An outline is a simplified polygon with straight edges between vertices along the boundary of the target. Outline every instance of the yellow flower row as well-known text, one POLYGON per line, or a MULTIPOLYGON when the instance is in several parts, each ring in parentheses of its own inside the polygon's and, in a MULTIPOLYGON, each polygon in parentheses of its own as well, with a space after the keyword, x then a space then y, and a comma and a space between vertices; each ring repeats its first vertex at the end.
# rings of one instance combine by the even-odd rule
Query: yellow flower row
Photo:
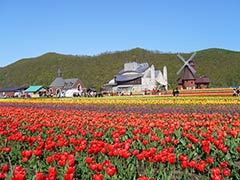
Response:
POLYGON ((135 96, 131 97, 127 96, 128 97, 115 97, 93 98, 63 98, 59 99, 55 98, 37 99, 2 99, 1 98, 0 103, 55 103, 60 104, 58 103, 71 104, 184 104, 202 105, 213 104, 235 104, 240 105, 240 98, 238 97, 230 97, 232 96, 226 97, 215 96, 211 97, 173 97, 151 96, 135 96))

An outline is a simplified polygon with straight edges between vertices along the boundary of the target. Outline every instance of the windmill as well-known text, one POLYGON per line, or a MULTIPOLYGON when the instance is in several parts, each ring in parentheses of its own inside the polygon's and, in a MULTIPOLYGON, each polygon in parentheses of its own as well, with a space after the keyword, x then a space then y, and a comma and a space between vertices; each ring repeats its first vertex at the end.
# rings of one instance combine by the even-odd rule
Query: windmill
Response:
POLYGON ((177 75, 179 75, 182 70, 186 67, 187 68, 194 74, 196 73, 196 69, 195 71, 194 67, 191 66, 190 63, 195 56, 196 54, 196 53, 195 51, 187 61, 179 54, 177 54, 178 58, 184 62, 184 65, 178 70, 177 75))
POLYGON ((179 75, 183 69, 184 71, 183 75, 182 77, 178 79, 178 85, 182 86, 181 87, 181 89, 195 89, 195 85, 196 75, 195 76, 196 71, 194 67, 193 57, 194 58, 196 54, 196 52, 194 52, 190 57, 190 58, 186 60, 179 54, 177 54, 177 57, 184 63, 182 67, 178 70, 177 74, 179 75))

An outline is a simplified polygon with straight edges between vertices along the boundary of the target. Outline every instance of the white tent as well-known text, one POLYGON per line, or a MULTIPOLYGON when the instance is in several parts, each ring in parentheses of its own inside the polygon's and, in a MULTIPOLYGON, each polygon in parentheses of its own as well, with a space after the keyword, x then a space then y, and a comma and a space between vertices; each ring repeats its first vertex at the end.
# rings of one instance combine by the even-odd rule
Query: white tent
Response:
POLYGON ((81 91, 80 91, 77 89, 70 89, 65 92, 65 97, 74 97, 74 95, 78 95, 77 96, 81 95, 81 91))

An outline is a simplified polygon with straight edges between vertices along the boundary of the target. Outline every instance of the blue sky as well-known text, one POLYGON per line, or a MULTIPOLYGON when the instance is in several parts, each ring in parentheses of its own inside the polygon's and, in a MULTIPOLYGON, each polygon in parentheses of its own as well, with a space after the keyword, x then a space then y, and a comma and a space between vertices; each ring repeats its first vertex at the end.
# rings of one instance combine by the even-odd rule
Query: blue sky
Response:
POLYGON ((48 52, 55 52, 64 54, 81 55, 96 55, 105 52, 126 50, 138 47, 150 50, 156 50, 164 52, 192 52, 198 50, 210 48, 221 48, 240 51, 240 13, 239 9, 240 5, 240 0, 131 0, 40 0, 36 1, 32 0, 0 0, 0 68, 23 58, 36 57, 48 52))

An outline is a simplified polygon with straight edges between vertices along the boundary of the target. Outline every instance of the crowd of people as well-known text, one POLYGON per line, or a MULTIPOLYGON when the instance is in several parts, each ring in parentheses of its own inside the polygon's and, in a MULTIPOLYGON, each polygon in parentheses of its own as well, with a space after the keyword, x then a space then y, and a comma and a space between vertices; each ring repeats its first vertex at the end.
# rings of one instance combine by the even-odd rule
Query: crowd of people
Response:
POLYGON ((240 88, 238 87, 239 88, 234 88, 233 91, 233 96, 240 96, 240 88))

